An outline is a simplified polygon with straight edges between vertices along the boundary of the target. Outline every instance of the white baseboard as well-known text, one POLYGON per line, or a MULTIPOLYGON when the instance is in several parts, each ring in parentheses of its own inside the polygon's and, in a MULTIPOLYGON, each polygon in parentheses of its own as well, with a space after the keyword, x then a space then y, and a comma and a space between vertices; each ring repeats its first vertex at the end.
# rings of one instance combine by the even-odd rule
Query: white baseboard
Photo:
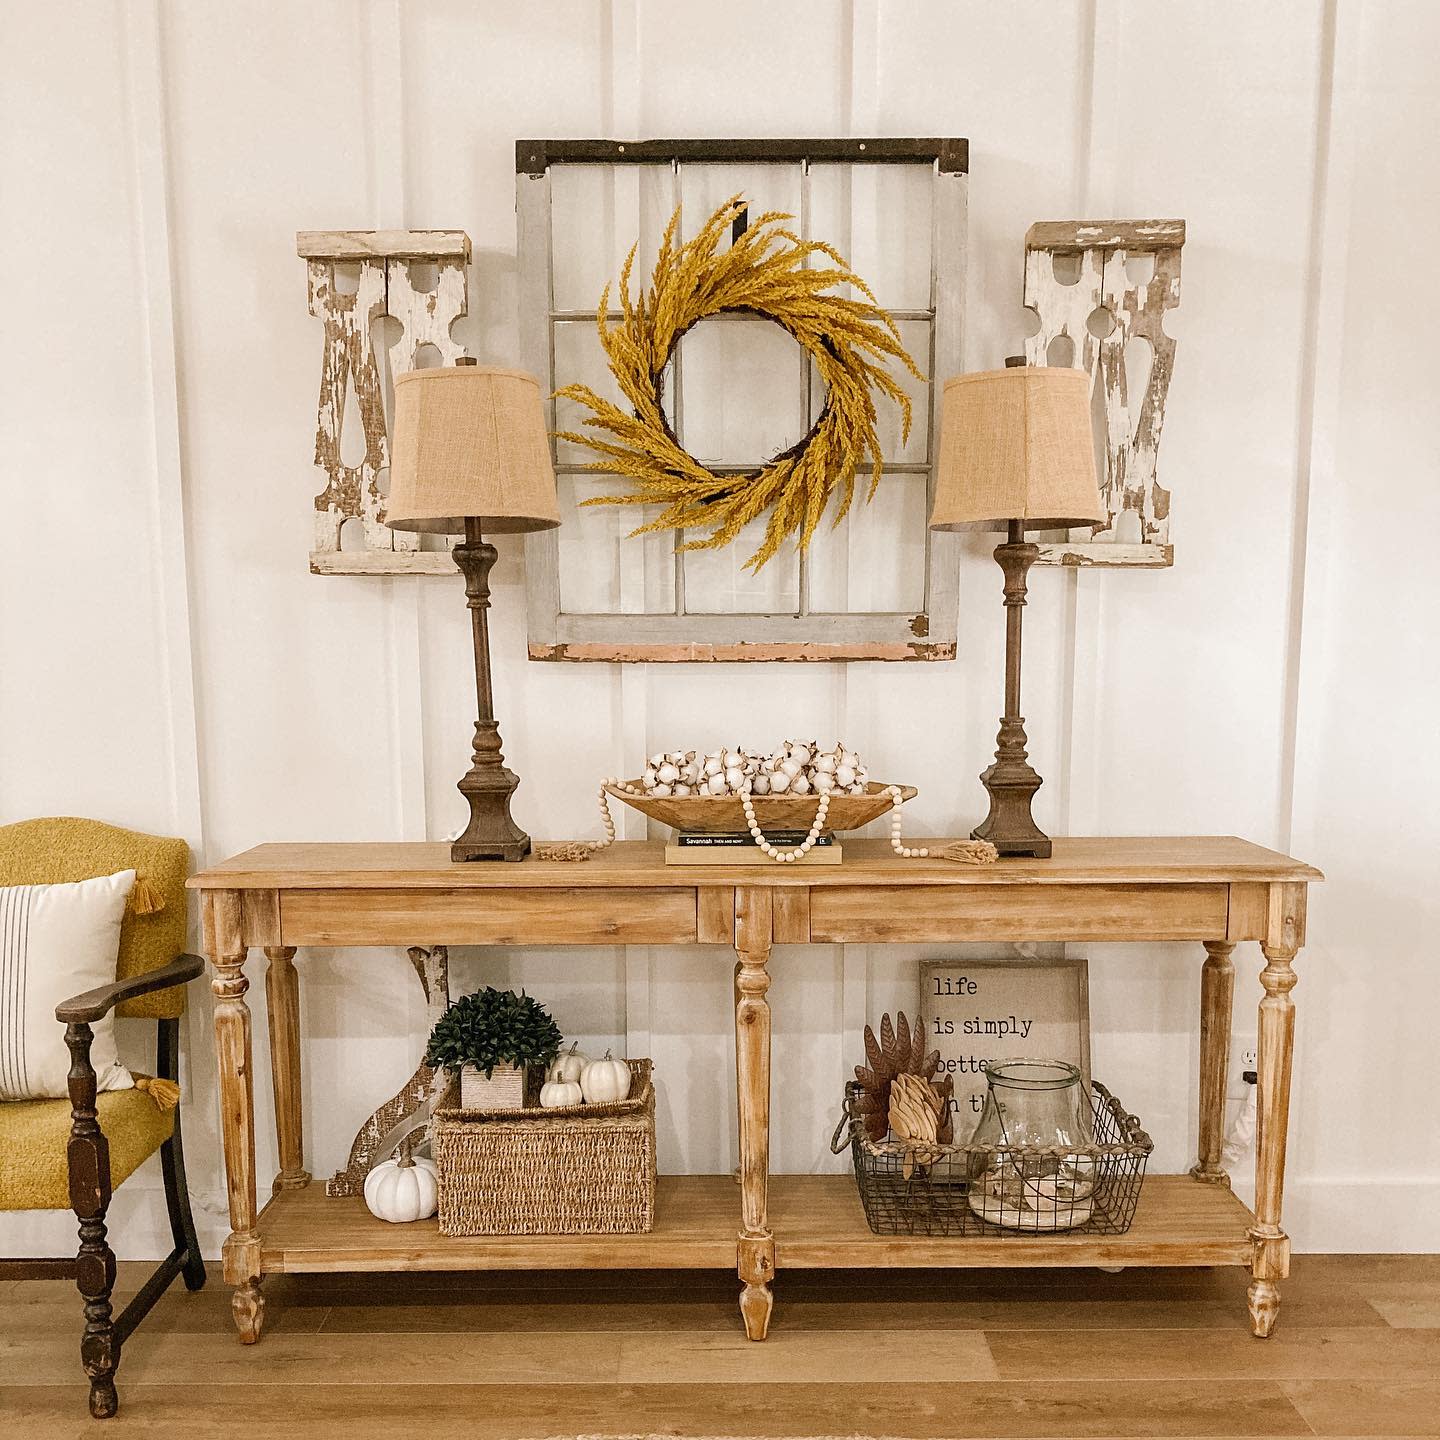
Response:
POLYGON ((1397 1179, 1388 1176, 1365 1181, 1348 1177, 1333 1179, 1299 1179, 1287 1183, 1284 1200, 1284 1224, 1296 1253, 1440 1253, 1440 1178, 1397 1179))

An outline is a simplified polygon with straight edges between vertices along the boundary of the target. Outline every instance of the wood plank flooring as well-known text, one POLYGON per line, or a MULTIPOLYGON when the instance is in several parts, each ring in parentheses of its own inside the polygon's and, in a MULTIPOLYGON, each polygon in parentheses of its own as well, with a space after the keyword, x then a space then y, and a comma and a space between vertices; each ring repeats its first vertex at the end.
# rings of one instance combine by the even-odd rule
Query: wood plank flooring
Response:
MULTIPOLYGON (((1265 1343, 1248 1335, 1240 1269, 786 1272, 779 1277, 771 1340, 757 1347, 742 1339, 731 1276, 697 1271, 270 1276, 265 1339, 249 1350, 236 1344, 218 1264, 204 1293, 170 1292, 127 1347, 120 1373, 121 1415, 102 1427, 88 1421, 77 1356, 81 1304, 69 1281, 0 1281, 0 1436, 206 1439, 213 1437, 345 1436, 345 1440, 439 1434, 490 1440, 573 1435, 989 1437, 1351 1437, 1440 1436, 1440 1257, 1296 1257, 1275 1338, 1265 1343)), ((122 1265, 121 1296, 139 1284, 146 1267, 122 1265)))

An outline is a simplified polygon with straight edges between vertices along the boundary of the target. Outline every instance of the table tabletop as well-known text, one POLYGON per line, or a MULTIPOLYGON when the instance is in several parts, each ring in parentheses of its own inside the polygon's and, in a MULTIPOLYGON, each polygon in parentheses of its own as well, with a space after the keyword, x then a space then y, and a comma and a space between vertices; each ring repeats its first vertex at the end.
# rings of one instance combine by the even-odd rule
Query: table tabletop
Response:
MULTIPOLYGON (((622 840, 582 862, 544 861, 531 856, 520 862, 451 862, 448 842, 265 843, 211 866, 189 879, 189 887, 203 890, 406 889, 434 889, 745 886, 825 888, 855 886, 1170 884, 1309 882, 1323 878, 1320 871, 1291 857, 1233 836, 1056 838, 1050 859, 1005 858, 987 865, 957 863, 940 858, 908 859, 896 856, 886 840, 843 840, 844 861, 839 865, 748 864, 667 866, 662 843, 622 840)), ((906 841, 938 850, 946 839, 906 841)))

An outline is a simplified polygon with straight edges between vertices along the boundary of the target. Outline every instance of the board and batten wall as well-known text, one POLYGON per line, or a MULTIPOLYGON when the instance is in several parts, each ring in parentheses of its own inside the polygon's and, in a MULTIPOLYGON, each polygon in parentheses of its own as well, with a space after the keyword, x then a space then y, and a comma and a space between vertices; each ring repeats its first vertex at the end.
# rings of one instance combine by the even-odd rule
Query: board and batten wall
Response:
MULTIPOLYGON (((1179 215, 1188 221, 1177 363, 1160 466, 1174 497, 1177 563, 1171 572, 1036 572, 1027 624, 1027 706, 1044 824, 1057 833, 1238 833, 1322 865, 1301 974, 1288 1221, 1301 1249, 1434 1249, 1440 1237, 1440 1148, 1432 1057, 1440 999, 1426 943, 1439 919, 1440 773, 1430 753, 1440 688, 1427 654, 1436 572, 1398 542, 1440 532, 1437 358, 1421 318, 1436 313, 1439 96, 1429 74, 1440 14, 1415 0, 1019 3, 538 0, 523 6, 389 0, 0 3, 0 252, 8 278, 0 384, 6 530, 0 578, 0 820, 73 812, 188 838, 200 864, 265 840, 443 838, 458 826, 473 696, 459 578, 316 578, 307 572, 319 326, 307 313, 296 229, 459 226, 474 239, 470 313, 456 333, 482 361, 513 364, 517 351, 512 142, 520 135, 966 135, 973 155, 966 367, 995 365, 1023 335, 1021 237, 1035 218, 1179 215)), ((957 662, 943 665, 562 667, 525 661, 523 544, 501 538, 493 625, 497 691, 521 820, 538 836, 595 835, 594 784, 654 749, 724 737, 764 746, 793 733, 844 737, 884 776, 919 783, 912 833, 960 833, 976 820, 1001 689, 999 576, 983 539, 966 542, 957 662)), ((668 1171, 724 1171, 734 1160, 730 959, 719 949, 456 951, 455 986, 520 983, 550 1001, 567 1033, 657 1060, 662 1165, 668 1171)), ((781 947, 774 956, 776 1169, 836 1169, 826 1144, 864 1021, 915 1001, 915 960, 961 947, 781 947)), ((356 1124, 410 1072, 425 1017, 419 986, 398 950, 301 954, 308 1166, 319 1177, 341 1165, 356 1124)), ((1193 1159, 1199 946, 1092 947, 1094 1068, 1148 1123, 1162 1171, 1193 1159)), ((186 1023, 187 1152, 201 1231, 212 1252, 226 1232, 206 987, 198 985, 186 1023)), ((167 1245, 154 1162, 117 1193, 112 1234, 121 1255, 158 1255, 167 1245)), ((66 1216, 1 1216, 0 1253, 65 1253, 74 1233, 66 1216)), ((261 1177, 274 1163, 259 957, 252 961, 261 1177)), ((1238 957, 1237 1048, 1253 1036, 1258 950, 1238 957)), ((125 1022, 121 1040, 137 1062, 151 1035, 125 1022)))

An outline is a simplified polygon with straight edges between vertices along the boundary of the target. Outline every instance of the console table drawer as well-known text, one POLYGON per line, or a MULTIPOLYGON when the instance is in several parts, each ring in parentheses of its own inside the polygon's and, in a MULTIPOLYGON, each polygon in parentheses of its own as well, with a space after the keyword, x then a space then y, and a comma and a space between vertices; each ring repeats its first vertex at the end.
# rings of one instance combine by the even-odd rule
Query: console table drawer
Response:
POLYGON ((1138 888, 1122 885, 989 885, 918 887, 814 887, 810 897, 810 937, 813 943, 916 941, 1023 940, 1169 940, 1223 938, 1226 932, 1229 887, 1225 885, 1169 885, 1138 888))
POLYGON ((284 892, 280 902, 281 943, 287 946, 324 945, 493 944, 530 945, 631 943, 689 944, 698 937, 695 888, 477 889, 411 889, 296 890, 284 892))

